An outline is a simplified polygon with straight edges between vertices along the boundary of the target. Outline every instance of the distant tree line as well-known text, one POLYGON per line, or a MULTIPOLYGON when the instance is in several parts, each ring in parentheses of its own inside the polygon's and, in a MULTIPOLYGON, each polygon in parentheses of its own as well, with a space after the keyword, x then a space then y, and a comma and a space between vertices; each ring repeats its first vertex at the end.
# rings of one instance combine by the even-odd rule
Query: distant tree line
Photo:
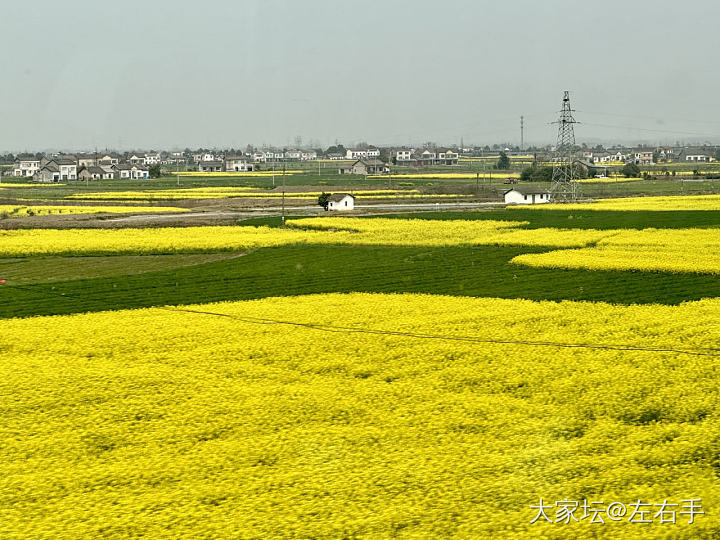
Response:
MULTIPOLYGON (((520 177, 520 181, 525 182, 552 182, 553 171, 554 167, 550 166, 539 166, 536 164, 533 165, 522 170, 520 177)), ((602 170, 601 168, 589 167, 576 163, 574 166, 575 177, 580 179, 587 178, 592 178, 602 170)))

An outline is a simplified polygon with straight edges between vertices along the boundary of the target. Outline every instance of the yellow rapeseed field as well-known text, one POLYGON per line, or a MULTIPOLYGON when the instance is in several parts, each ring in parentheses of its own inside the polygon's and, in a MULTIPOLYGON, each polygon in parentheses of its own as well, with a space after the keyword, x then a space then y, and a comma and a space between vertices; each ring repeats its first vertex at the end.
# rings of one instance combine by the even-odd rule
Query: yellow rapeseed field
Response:
POLYGON ((511 262, 538 267, 657 271, 720 274, 720 235, 717 229, 646 229, 644 230, 619 230, 599 240, 595 246, 578 249, 555 251, 533 254, 526 254, 515 257, 511 262))
POLYGON ((637 177, 629 177, 619 176, 615 177, 611 176, 612 177, 594 178, 588 178, 575 180, 579 183, 609 183, 630 182, 643 180, 643 178, 637 177))
POLYGON ((414 295, 330 294, 184 307, 191 312, 162 308, 2 321, 0 435, 0 510, 3 538, 469 538, 716 538, 720 530, 718 473, 720 392, 717 382, 720 300, 708 300, 676 306, 617 306, 587 303, 461 298, 414 295), (704 511, 691 526, 681 514, 677 524, 640 524, 605 519, 605 523, 530 524, 539 500, 578 500, 662 503, 698 498, 704 511))
POLYGON ((67 184, 61 183, 20 183, 4 182, 0 182, 0 188, 14 188, 37 187, 62 186, 64 186, 67 184))
POLYGON ((97 200, 145 200, 160 199, 171 200, 211 198, 225 198, 246 192, 257 188, 241 186, 235 187, 212 187, 153 190, 121 191, 107 191, 84 193, 75 193, 67 196, 66 199, 97 200))
POLYGON ((350 243, 384 245, 436 245, 440 246, 463 245, 512 245, 574 247, 581 247, 616 233, 612 231, 602 231, 590 229, 572 230, 550 228, 524 229, 517 228, 528 222, 480 220, 428 220, 375 218, 371 219, 338 217, 322 217, 288 220, 288 225, 299 227, 309 227, 330 230, 349 230, 357 232, 342 243, 350 243))
POLYGON ((627 211, 636 210, 659 211, 698 210, 720 210, 720 195, 682 195, 680 196, 658 196, 636 197, 601 199, 593 202, 572 204, 548 204, 523 206, 522 208, 543 209, 571 209, 594 210, 616 210, 627 211))
POLYGON ((222 226, 210 227, 129 229, 76 229, 62 230, 50 229, 0 230, 0 255, 15 256, 46 254, 88 255, 121 253, 126 254, 174 253, 205 251, 228 251, 294 244, 414 245, 441 246, 472 245, 516 245, 566 247, 582 247, 616 233, 612 231, 549 229, 517 229, 525 222, 495 221, 443 221, 340 218, 309 218, 286 221, 293 228, 245 227, 222 226))
POLYGON ((228 177, 232 176, 237 177, 257 177, 291 175, 303 173, 303 170, 289 170, 283 171, 280 169, 274 171, 270 170, 241 172, 230 171, 224 172, 212 172, 184 171, 176 172, 168 171, 169 176, 181 176, 204 177, 228 177))
MULTIPOLYGON (((205 187, 201 188, 192 188, 138 191, 115 191, 84 193, 77 193, 67 196, 66 199, 83 200, 174 200, 197 199, 242 198, 282 198, 282 192, 274 191, 260 191, 256 188, 250 187, 205 187)), ((415 190, 356 190, 351 193, 360 196, 366 196, 374 198, 386 198, 398 196, 415 195, 420 194, 415 190)), ((292 199, 315 199, 323 193, 317 190, 310 192, 285 192, 285 198, 292 199)), ((447 197, 456 195, 433 195, 433 197, 447 197)))
POLYGON ((393 219, 327 218, 288 219, 289 228, 217 226, 209 227, 130 229, 74 229, 66 230, 44 229, 10 230, 0 231, 0 256, 59 255, 182 253, 209 251, 233 251, 296 244, 388 245, 409 246, 459 246, 463 245, 542 246, 573 249, 521 255, 513 259, 513 263, 544 267, 638 270, 705 273, 720 273, 720 237, 715 229, 608 230, 543 228, 523 229, 525 222, 479 220, 475 221, 393 219))
POLYGON ((479 175, 480 178, 519 178, 520 173, 516 172, 508 172, 504 173, 492 172, 487 172, 478 171, 478 173, 467 172, 463 173, 438 173, 434 172, 382 175, 368 175, 367 178, 385 179, 389 176, 393 179, 475 179, 479 175))
POLYGON ((137 206, 72 206, 56 205, 58 206, 46 205, 20 206, 15 205, 0 205, 0 216, 14 218, 25 217, 35 215, 83 214, 106 213, 146 213, 169 212, 183 212, 188 210, 183 208, 154 206, 155 207, 137 206))
MULTIPOLYGON (((499 153, 498 155, 480 156, 470 157, 460 156, 458 161, 467 161, 471 162, 476 161, 496 161, 500 158, 499 153)), ((522 159, 522 160, 533 159, 536 157, 530 153, 525 155, 515 155, 509 156, 511 160, 522 159)))
POLYGON ((192 252, 245 250, 272 246, 306 242, 310 240, 320 243, 329 236, 348 237, 349 233, 330 234, 314 231, 285 230, 266 227, 243 227, 220 226, 213 227, 110 229, 42 229, 0 230, 0 254, 9 256, 48 255, 146 254, 161 253, 188 253, 192 252))

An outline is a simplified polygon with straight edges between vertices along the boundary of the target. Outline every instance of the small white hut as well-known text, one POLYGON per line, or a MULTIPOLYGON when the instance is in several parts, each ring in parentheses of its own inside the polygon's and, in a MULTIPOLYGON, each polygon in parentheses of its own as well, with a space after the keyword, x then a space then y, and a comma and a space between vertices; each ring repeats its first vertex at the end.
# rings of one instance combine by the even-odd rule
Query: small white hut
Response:
POLYGON ((550 191, 545 189, 535 188, 515 187, 504 192, 504 200, 506 204, 535 204, 550 203, 550 191))
POLYGON ((355 197, 353 195, 344 193, 337 193, 332 195, 328 198, 327 205, 327 209, 330 210, 342 211, 353 210, 354 208, 355 197))

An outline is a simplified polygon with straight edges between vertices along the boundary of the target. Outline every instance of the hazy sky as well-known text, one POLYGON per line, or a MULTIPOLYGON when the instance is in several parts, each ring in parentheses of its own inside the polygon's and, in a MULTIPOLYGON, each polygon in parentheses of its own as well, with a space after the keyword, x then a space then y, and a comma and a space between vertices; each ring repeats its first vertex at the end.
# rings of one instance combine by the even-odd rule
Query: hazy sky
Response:
POLYGON ((210 147, 243 147, 247 144, 293 145, 297 136, 326 145, 333 143, 419 144, 426 141, 479 143, 520 142, 519 117, 525 115, 525 144, 554 142, 553 121, 565 90, 569 90, 576 113, 578 142, 619 140, 629 142, 720 141, 718 46, 720 5, 716 0, 583 2, 567 0, 446 1, 208 0, 200 2, 67 0, 63 2, 26 0, 4 4, 0 48, 3 60, 0 87, 0 150, 210 147))

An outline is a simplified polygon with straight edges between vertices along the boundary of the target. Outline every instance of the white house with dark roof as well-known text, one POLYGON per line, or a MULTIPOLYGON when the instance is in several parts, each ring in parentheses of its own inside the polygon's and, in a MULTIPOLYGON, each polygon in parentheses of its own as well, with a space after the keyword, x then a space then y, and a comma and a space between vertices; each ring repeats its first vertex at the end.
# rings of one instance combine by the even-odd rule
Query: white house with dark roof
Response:
POLYGON ((33 158, 19 158, 15 163, 13 169, 13 176, 20 177, 33 177, 40 169, 40 160, 33 158))
POLYGON ((435 163, 445 165, 457 165, 459 158, 459 154, 449 149, 440 149, 437 151, 437 155, 435 163))
POLYGON ((223 168, 223 161, 217 160, 213 160, 211 161, 200 161, 198 164, 198 172, 222 172, 223 168))
POLYGON ((70 180, 77 180, 77 163, 74 158, 64 157, 55 158, 41 161, 41 165, 39 170, 34 176, 35 180, 41 182, 54 182, 70 180))
POLYGON ((612 161, 615 157, 608 152, 593 152, 591 158, 592 163, 606 163, 612 161))
POLYGON ((694 162, 708 162, 712 161, 712 152, 706 149, 696 148, 687 148, 682 151, 683 161, 694 162))
POLYGON ((347 174, 370 175, 381 174, 389 172, 389 168, 383 161, 376 159, 361 159, 363 160, 358 160, 348 167, 343 167, 339 169, 339 174, 347 174))
POLYGON ((353 195, 345 193, 338 193, 330 195, 327 201, 327 211, 349 211, 354 209, 355 198, 353 195))
POLYGON ((504 200, 506 204, 522 204, 526 205, 531 204, 541 204, 550 202, 550 191, 546 189, 525 187, 515 187, 504 192, 504 200))
POLYGON ((144 165, 146 164, 145 155, 141 155, 133 154, 134 155, 130 156, 128 160, 130 164, 137 165, 144 165))
POLYGON ((224 159, 224 170, 231 172, 247 172, 255 170, 253 164, 249 163, 244 157, 240 156, 226 156, 224 159))
POLYGON ((78 180, 82 181, 102 179, 105 178, 106 173, 105 170, 98 166, 92 165, 88 166, 81 166, 78 172, 78 180))
POLYGON ((404 148, 402 149, 396 149, 394 152, 394 159, 396 164, 410 163, 413 159, 414 149, 410 148, 404 148))
POLYGON ((367 147, 369 148, 364 148, 346 149, 346 159, 350 159, 377 158, 380 156, 380 150, 375 147, 367 147))
POLYGON ((417 156, 419 161, 426 165, 430 165, 435 164, 437 158, 437 154, 434 150, 430 149, 425 149, 417 156))
POLYGON ((648 165, 653 164, 653 151, 649 150, 640 149, 634 151, 632 159, 633 163, 637 165, 648 165))
POLYGON ((161 154, 159 153, 145 153, 144 156, 144 164, 149 166, 154 165, 159 165, 161 162, 161 154))
POLYGON ((98 156, 95 154, 89 154, 81 153, 76 155, 78 168, 84 167, 88 167, 92 166, 97 165, 98 161, 98 156))
POLYGON ((34 176, 34 180, 38 182, 48 183, 59 182, 60 180, 60 171, 58 165, 53 161, 49 161, 51 162, 46 163, 36 172, 34 176))
POLYGON ((102 179, 113 179, 118 178, 117 165, 103 165, 99 167, 103 172, 102 179))
POLYGON ((138 164, 123 163, 117 166, 117 177, 121 179, 145 179, 149 178, 149 169, 146 165, 138 164))
POLYGON ((119 157, 114 154, 105 154, 99 159, 97 164, 101 166, 115 166, 119 165, 120 161, 119 157))

